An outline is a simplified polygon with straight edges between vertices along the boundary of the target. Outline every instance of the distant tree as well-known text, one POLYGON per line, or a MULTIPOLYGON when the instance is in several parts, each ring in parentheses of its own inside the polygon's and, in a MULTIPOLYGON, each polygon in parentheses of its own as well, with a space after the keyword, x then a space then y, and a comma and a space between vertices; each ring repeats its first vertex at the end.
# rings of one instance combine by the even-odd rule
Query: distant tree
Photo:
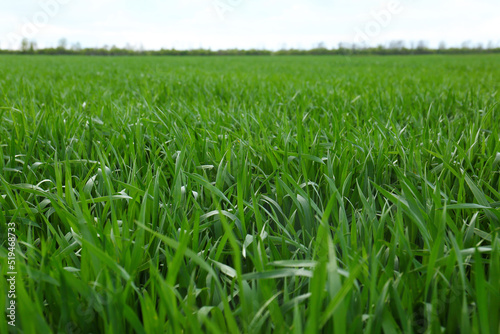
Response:
POLYGON ((339 50, 341 50, 349 48, 349 45, 348 44, 343 42, 339 42, 338 47, 339 50))
POLYGON ((29 50, 29 42, 27 38, 23 38, 21 42, 21 50, 23 53, 27 53, 29 50))
POLYGON ((400 50, 404 48, 404 41, 400 40, 394 40, 389 43, 389 49, 394 50, 400 50))
POLYGON ((474 44, 470 41, 464 42, 461 47, 448 47, 442 41, 437 48, 429 48, 425 41, 411 42, 411 49, 407 48, 402 41, 393 41, 386 44, 381 44, 375 47, 371 47, 365 44, 358 45, 343 43, 339 43, 338 48, 334 49, 330 49, 326 48, 324 43, 317 44, 317 47, 310 49, 288 49, 285 47, 277 51, 273 51, 262 49, 230 49, 213 51, 209 49, 201 49, 178 50, 174 49, 146 50, 141 46, 138 50, 133 50, 129 43, 123 48, 105 45, 101 47, 89 48, 81 48, 80 42, 73 44, 70 49, 66 49, 67 43, 66 39, 61 39, 57 47, 44 48, 38 49, 35 41, 30 41, 24 37, 19 50, 0 50, 1 54, 30 54, 53 55, 61 54, 72 55, 105 55, 109 56, 118 55, 144 55, 159 56, 163 55, 178 56, 205 56, 222 55, 233 56, 256 55, 375 55, 397 55, 420 54, 470 54, 493 53, 500 53, 500 47, 490 41, 485 49, 482 44, 474 44))
POLYGON ((37 44, 36 41, 33 40, 29 42, 29 52, 33 54, 33 52, 34 54, 37 48, 37 44))
POLYGON ((61 38, 58 42, 58 49, 63 49, 64 51, 67 47, 67 39, 65 38, 61 38))
POLYGON ((427 49, 427 43, 425 41, 421 40, 420 40, 417 45, 417 50, 423 50, 427 49))
POLYGON ((73 50, 77 52, 80 52, 82 48, 80 43, 78 42, 77 42, 73 44, 71 48, 73 50))

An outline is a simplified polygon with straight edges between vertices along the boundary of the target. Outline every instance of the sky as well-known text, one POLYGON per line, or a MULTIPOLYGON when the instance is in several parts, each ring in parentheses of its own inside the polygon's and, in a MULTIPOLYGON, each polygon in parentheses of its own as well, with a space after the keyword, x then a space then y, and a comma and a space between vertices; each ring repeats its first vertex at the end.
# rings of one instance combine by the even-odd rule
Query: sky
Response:
POLYGON ((111 46, 149 49, 174 48, 178 49, 209 48, 213 50, 233 48, 249 49, 253 48, 275 50, 285 48, 307 49, 320 45, 330 48, 338 47, 339 43, 371 46, 386 45, 395 40, 403 40, 406 46, 416 45, 420 41, 425 41, 428 47, 437 47, 442 41, 447 46, 462 46, 464 42, 471 46, 484 45, 500 46, 500 0, 310 0, 140 0, 0 0, 0 49, 18 49, 22 38, 36 41, 38 47, 56 47, 64 37, 67 41, 67 46, 71 47, 78 43, 82 47, 96 47, 111 46))

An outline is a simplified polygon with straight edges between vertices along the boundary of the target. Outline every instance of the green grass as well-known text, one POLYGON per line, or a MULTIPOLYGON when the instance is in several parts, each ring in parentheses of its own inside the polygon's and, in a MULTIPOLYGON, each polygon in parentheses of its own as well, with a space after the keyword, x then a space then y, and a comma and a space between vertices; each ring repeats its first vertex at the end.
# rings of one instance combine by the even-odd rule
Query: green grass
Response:
MULTIPOLYGON (((3 275, 7 273, 7 224, 15 221, 17 241, 17 327, 9 327, 5 316, 0 317, 0 332, 53 333, 222 333, 318 333, 500 333, 500 96, 499 92, 500 56, 344 57, 182 57, 178 58, 144 57, 130 58, 1 56, 0 63, 0 264, 3 275)), ((7 280, 0 278, 0 306, 7 308, 7 280)))

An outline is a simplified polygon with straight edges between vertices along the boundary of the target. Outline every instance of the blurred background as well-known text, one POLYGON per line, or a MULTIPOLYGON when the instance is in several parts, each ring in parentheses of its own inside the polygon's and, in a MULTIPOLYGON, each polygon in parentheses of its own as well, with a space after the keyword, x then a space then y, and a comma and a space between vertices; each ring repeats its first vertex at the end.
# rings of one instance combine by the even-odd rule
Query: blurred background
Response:
POLYGON ((182 49, 265 49, 269 50, 349 47, 353 45, 368 47, 385 46, 444 48, 449 47, 492 48, 500 46, 500 2, 496 0, 396 0, 386 1, 352 0, 267 0, 195 0, 173 1, 147 0, 142 1, 120 0, 37 0, 10 1, 1 0, 0 15, 0 49, 21 49, 23 40, 36 48, 121 48, 137 50, 182 49))

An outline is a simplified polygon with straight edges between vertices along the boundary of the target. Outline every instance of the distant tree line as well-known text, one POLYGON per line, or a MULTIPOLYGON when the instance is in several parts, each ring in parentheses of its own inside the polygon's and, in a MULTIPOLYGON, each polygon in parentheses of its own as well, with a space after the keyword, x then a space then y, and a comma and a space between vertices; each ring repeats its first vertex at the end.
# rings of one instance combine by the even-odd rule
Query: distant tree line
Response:
POLYGON ((310 49, 282 49, 277 51, 273 51, 262 49, 229 49, 223 50, 197 49, 182 50, 172 49, 151 50, 135 49, 131 47, 120 48, 115 46, 96 48, 82 48, 78 42, 68 49, 66 39, 60 40, 58 46, 54 48, 37 48, 36 42, 24 39, 19 50, 14 50, 0 49, 0 54, 54 55, 75 55, 98 56, 138 56, 142 55, 155 56, 215 56, 219 55, 230 56, 250 56, 271 55, 419 55, 442 54, 477 54, 500 53, 500 47, 490 45, 485 48, 481 45, 473 47, 466 43, 459 47, 447 47, 442 43, 436 48, 428 48, 424 42, 420 42, 414 47, 406 47, 402 41, 397 41, 391 42, 388 46, 380 45, 376 47, 370 47, 354 45, 349 45, 341 43, 337 48, 326 48, 322 42, 317 47, 310 49))

